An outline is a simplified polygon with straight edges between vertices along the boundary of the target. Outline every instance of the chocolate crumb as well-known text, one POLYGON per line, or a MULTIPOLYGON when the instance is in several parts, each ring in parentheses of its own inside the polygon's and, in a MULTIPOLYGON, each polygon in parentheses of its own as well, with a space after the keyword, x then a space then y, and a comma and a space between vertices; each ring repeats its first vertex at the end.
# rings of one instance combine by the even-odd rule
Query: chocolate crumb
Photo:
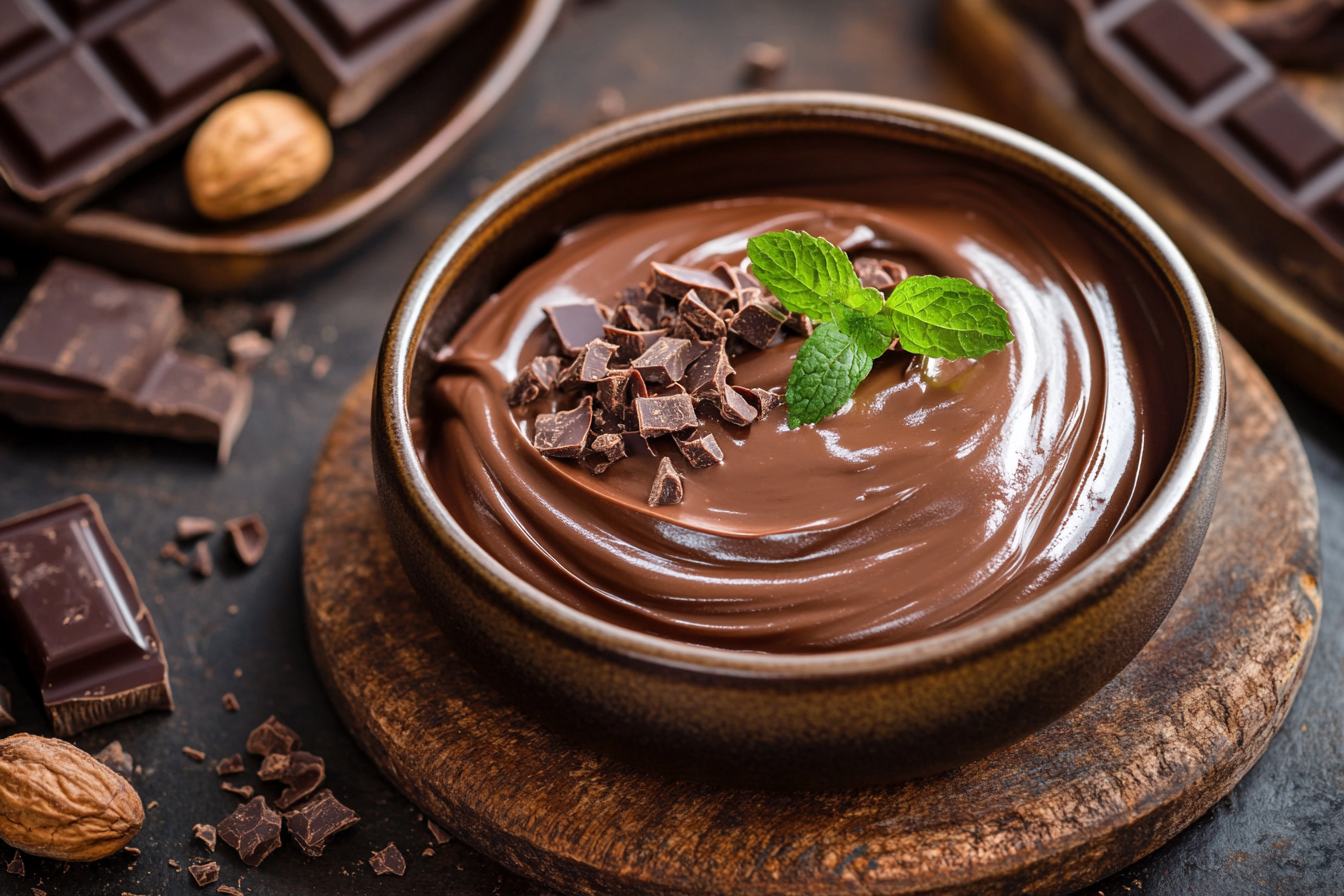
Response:
POLYGON ((190 571, 201 578, 209 577, 213 571, 212 556, 206 541, 202 540, 196 543, 191 556, 190 571))
POLYGON ((547 306, 544 310, 558 339, 566 354, 573 356, 578 354, 582 348, 595 339, 600 339, 603 334, 603 329, 607 322, 599 309, 598 302, 588 301, 547 306))
POLYGON ((625 98, 619 89, 611 86, 605 86, 599 89, 595 109, 597 121, 608 121, 618 118, 624 114, 626 106, 625 98))
POLYGON ((181 868, 180 863, 172 859, 168 859, 167 864, 171 867, 177 872, 180 872, 181 868))
POLYGON ((259 514, 251 514, 226 521, 225 526, 232 546, 237 557, 248 567, 255 566, 263 557, 268 541, 268 532, 259 514))
POLYGON ((591 452, 589 466, 595 474, 600 474, 617 461, 627 456, 625 441, 621 433, 609 433, 595 437, 591 444, 591 452))
POLYGON ((273 351, 273 342, 254 330, 247 330, 228 337, 227 348, 235 370, 246 371, 268 356, 273 351))
POLYGON ((697 431, 691 438, 675 438, 674 440, 679 450, 693 468, 706 468, 724 462, 724 456, 713 434, 701 434, 697 431))
POLYGON ((202 517, 182 516, 176 520, 176 538, 182 541, 190 541, 213 533, 217 527, 214 520, 202 517))
POLYGON ((281 341, 286 338, 296 315, 296 307, 292 302, 284 301, 266 303, 259 308, 254 318, 254 326, 275 341, 281 341))
MULTIPOLYGON (((301 739, 294 731, 281 723, 273 715, 250 733, 246 743, 247 752, 264 757, 276 754, 287 754, 301 746, 301 739)), ((241 670, 236 670, 235 677, 241 677, 241 670)))
POLYGON ((214 852, 217 842, 217 833, 214 826, 206 824, 198 824, 193 827, 193 836, 202 842, 210 852, 214 852))
POLYGON ((241 797, 245 800, 250 800, 254 794, 254 788, 250 785, 246 785, 239 787, 224 781, 221 785, 221 790, 234 794, 241 797))
POLYGON ((392 874, 398 876, 404 875, 406 868, 405 859, 394 843, 390 843, 382 850, 373 854, 370 860, 370 865, 376 875, 392 874))
POLYGON ((216 892, 225 896, 245 896, 245 894, 239 889, 232 886, 225 885, 221 885, 216 892))
POLYGON ((578 407, 571 410, 537 416, 534 422, 535 432, 533 444, 543 456, 557 458, 578 458, 583 453, 592 421, 592 398, 585 395, 578 407))
POLYGON ((123 847, 123 851, 133 856, 139 857, 142 853, 142 852, 139 848, 130 846, 123 847))
POLYGON ((161 549, 159 554, 160 558, 172 560, 185 567, 190 563, 190 558, 173 542, 167 542, 161 549))
POLYGON ((240 708, 239 702, 233 693, 229 692, 224 694, 222 698, 223 709, 227 712, 238 712, 240 708))
MULTIPOLYGON (((34 886, 31 890, 32 896, 47 896, 47 892, 34 886)), ((130 896, 130 894, 124 894, 124 896, 130 896)))
POLYGON ((754 42, 747 45, 743 52, 743 79, 746 84, 757 87, 769 86, 777 82, 787 64, 788 54, 783 48, 764 42, 754 42))
POLYGON ((207 755, 202 751, 185 745, 182 749, 183 754, 194 761, 202 763, 207 755))
POLYGON ((668 457, 662 457, 648 497, 648 505, 653 506, 677 504, 683 500, 684 490, 682 479, 668 457))
POLYGON ((198 887, 204 887, 218 881, 220 868, 216 862, 208 862, 210 863, 192 865, 187 868, 189 872, 198 887))
POLYGON ((158 801, 154 800, 156 801, 152 801, 145 807, 147 811, 151 810, 155 808, 159 805, 158 801))
POLYGON ((360 820, 358 815, 336 800, 330 789, 324 789, 297 809, 285 814, 284 818, 289 832, 302 852, 311 857, 320 857, 330 837, 353 826, 360 820))
POLYGON ((436 845, 441 845, 449 842, 453 839, 446 831, 432 820, 428 820, 427 825, 436 845))
POLYGON ((245 768, 242 758, 240 754, 233 754, 232 756, 222 759, 217 763, 216 768, 217 775, 222 777, 243 772, 245 768))
POLYGON ((264 796, 257 796, 240 806, 217 826, 218 836, 236 850, 244 863, 256 867, 280 845, 281 815, 267 805, 264 796))
POLYGON ((427 848, 421 852, 422 857, 432 857, 436 854, 432 848, 427 848))
POLYGON ((646 438, 653 438, 700 425, 695 413, 694 405, 689 395, 683 394, 676 394, 661 397, 637 398, 634 402, 637 424, 640 435, 646 438))
POLYGON ((6 864, 6 869, 9 874, 21 877, 27 876, 22 853, 16 850, 14 857, 6 864))
POLYGON ((16 724, 16 719, 13 714, 13 710, 12 699, 9 691, 0 685, 0 727, 4 727, 11 726, 16 724))

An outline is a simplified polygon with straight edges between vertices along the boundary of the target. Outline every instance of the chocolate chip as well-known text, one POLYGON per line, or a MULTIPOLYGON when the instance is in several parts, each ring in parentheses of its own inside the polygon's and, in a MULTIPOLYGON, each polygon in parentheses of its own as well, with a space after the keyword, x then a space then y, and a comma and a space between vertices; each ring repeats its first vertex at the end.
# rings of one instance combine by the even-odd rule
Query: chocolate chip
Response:
POLYGON ((681 379, 685 372, 690 352, 691 342, 687 339, 668 336, 661 339, 632 362, 632 367, 639 371, 646 383, 655 385, 672 383, 681 379))
POLYGON ((358 815, 335 799, 330 789, 323 789, 302 806, 284 816, 289 833, 304 854, 313 857, 321 857, 328 838, 350 828, 360 820, 358 815))
POLYGON ((212 574, 213 568, 212 556, 207 543, 203 541, 197 541, 191 555, 190 569, 192 573, 202 578, 208 577, 212 574))
POLYGON ((608 372, 608 365, 617 353, 617 346, 599 339, 595 339, 586 346, 582 354, 582 365, 578 374, 579 380, 584 383, 592 384, 606 377, 608 372))
POLYGON ((244 863, 254 867, 260 865, 262 861, 280 846, 281 815, 266 805, 264 796, 257 796, 240 806, 217 826, 219 838, 235 849, 244 863))
POLYGON ((225 693, 222 698, 222 703, 223 707, 226 712, 237 712, 240 708, 238 701, 234 694, 230 693, 225 693))
POLYGON ((647 439, 670 434, 699 424, 690 395, 680 394, 662 397, 638 398, 634 400, 637 425, 640 434, 647 439))
POLYGON ((689 438, 675 438, 674 440, 679 450, 693 468, 704 468, 723 463, 724 457, 713 434, 702 434, 697 431, 689 438))
POLYGON ((221 789, 227 792, 240 796, 245 800, 249 800, 253 797, 254 791, 253 787, 249 785, 245 785, 240 787, 226 782, 221 784, 221 789))
POLYGON ((543 456, 554 458, 577 458, 582 455, 587 439, 592 420, 592 398, 586 395, 577 407, 571 410, 536 416, 534 423, 535 432, 533 444, 543 456))
POLYGON ((216 529, 216 524, 214 520, 202 517, 182 516, 176 520, 176 536, 179 540, 188 541, 213 533, 216 529))
POLYGON ((246 749, 249 753, 265 757, 275 754, 287 754, 301 746, 301 739, 293 730, 281 723, 273 715, 250 733, 246 743, 246 749))
POLYGON ((201 762, 205 759, 206 755, 203 751, 185 745, 182 749, 183 754, 194 761, 201 762))
POLYGON ((681 300, 678 306, 680 321, 689 324, 700 338, 707 340, 714 340, 726 335, 727 329, 725 322, 716 312, 705 304, 696 290, 690 290, 681 300))
POLYGON ((210 863, 190 865, 187 869, 198 887, 205 887, 218 881, 220 869, 216 862, 208 862, 210 863))
POLYGON ((376 875, 392 874, 398 876, 404 875, 406 868, 405 859, 394 843, 390 843, 382 850, 373 854, 369 862, 372 869, 376 875))
POLYGON ((528 404, 555 388, 557 378, 564 360, 556 356, 537 356, 527 365, 511 383, 506 394, 507 403, 511 406, 518 406, 528 404))
POLYGON ((240 754, 234 754, 231 756, 220 760, 216 766, 216 771, 218 776, 223 776, 235 774, 243 772, 245 768, 242 758, 240 754))
POLYGON ((125 752, 120 742, 113 740, 94 756, 96 760, 125 778, 129 778, 134 769, 133 757, 125 752))
POLYGON ((677 265, 663 264, 654 261, 651 265, 654 288, 661 294, 678 301, 694 288, 699 294, 699 300, 712 309, 716 310, 731 297, 733 286, 731 281, 711 271, 677 265))
POLYGON ((669 331, 661 329, 625 329, 609 326, 604 329, 604 338, 609 342, 617 346, 617 356, 620 360, 629 361, 639 357, 669 331))
POLYGON ((268 540, 268 532, 259 514, 251 514, 246 516, 228 520, 225 524, 233 550, 239 560, 249 567, 255 566, 262 559, 268 540))
POLYGON ((720 417, 727 423, 739 426, 747 426, 757 418, 757 410, 746 398, 742 393, 751 391, 737 386, 731 386, 720 395, 718 406, 720 417))
POLYGON ((603 328, 607 322, 599 309, 598 302, 588 301, 547 306, 544 310, 566 354, 576 355, 591 341, 602 338, 603 328))
POLYGON ((678 504, 684 499, 684 488, 682 479, 668 457, 663 457, 656 472, 647 501, 650 506, 678 504))
POLYGON ((217 842, 217 833, 214 826, 206 824, 198 824, 193 827, 193 836, 202 842, 211 853, 215 850, 217 842))
POLYGON ((740 337, 758 349, 765 349, 779 332, 787 315, 780 312, 770 305, 759 301, 753 301, 743 307, 728 326, 728 330, 740 337))

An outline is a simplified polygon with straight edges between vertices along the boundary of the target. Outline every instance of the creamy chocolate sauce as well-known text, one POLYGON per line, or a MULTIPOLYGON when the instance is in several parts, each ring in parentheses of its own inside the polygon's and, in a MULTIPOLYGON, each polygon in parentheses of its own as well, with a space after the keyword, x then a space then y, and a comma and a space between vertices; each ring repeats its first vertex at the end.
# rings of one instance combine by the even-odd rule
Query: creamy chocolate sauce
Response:
MULTIPOLYGON (((434 391, 423 453, 430 478, 449 511, 479 544, 522 578, 577 609, 633 629, 699 645, 768 652, 807 652, 883 645, 919 638, 1021 604, 1095 553, 1142 503, 1166 464, 1177 425, 1143 360, 1129 356, 1132 328, 1147 325, 1132 292, 1154 282, 1115 237, 1063 203, 1035 206, 986 180, 913 196, 872 204, 784 197, 727 200, 605 218, 577 229, 479 309, 457 334, 434 391), (784 407, 745 430, 701 414, 726 456, 722 466, 690 471, 669 438, 661 448, 686 475, 681 504, 651 507, 645 503, 658 458, 626 458, 598 477, 573 461, 546 460, 530 445, 530 420, 557 407, 554 398, 510 410, 503 393, 520 366, 549 347, 542 306, 583 298, 609 302, 617 289, 647 280, 651 260, 709 268, 715 261, 743 264, 748 236, 789 228, 822 236, 845 249, 900 260, 911 272, 966 277, 990 290, 1009 313, 1017 341, 978 361, 945 361, 889 351, 838 415, 790 432, 784 407)), ((736 384, 782 392, 802 337, 784 334, 768 348, 736 357, 736 384)))

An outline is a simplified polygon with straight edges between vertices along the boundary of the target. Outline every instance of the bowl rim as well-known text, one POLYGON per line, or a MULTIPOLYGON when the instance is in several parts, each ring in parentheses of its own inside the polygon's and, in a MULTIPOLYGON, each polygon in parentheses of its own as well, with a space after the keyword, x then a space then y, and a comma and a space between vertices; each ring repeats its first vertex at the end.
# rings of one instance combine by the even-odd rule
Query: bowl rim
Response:
POLYGON ((687 671, 745 678, 835 679, 864 675, 906 673, 1001 649, 1106 590, 1174 519, 1198 483, 1205 460, 1216 448, 1225 402, 1223 359, 1213 311, 1191 267, 1165 232, 1134 201, 1091 168, 1034 138, 974 115, 918 101, 839 91, 786 91, 699 99, 637 114, 588 130, 524 162, 460 213, 422 257, 394 307, 378 358, 373 429, 382 431, 392 449, 393 468, 378 486, 402 491, 412 519, 492 586, 493 594, 524 615, 598 649, 629 659, 687 671), (958 629, 892 645, 808 654, 762 653, 693 645, 625 628, 575 609, 518 577, 467 535, 436 495, 412 444, 408 392, 417 353, 433 313, 457 274, 500 229, 500 218, 545 185, 582 176, 584 167, 649 138, 668 138, 686 130, 760 119, 782 121, 792 118, 870 121, 891 129, 929 132, 1034 171, 1066 189, 1072 198, 1127 234, 1172 289, 1191 336, 1190 399, 1171 460, 1137 513, 1095 554, 1026 603, 958 629))

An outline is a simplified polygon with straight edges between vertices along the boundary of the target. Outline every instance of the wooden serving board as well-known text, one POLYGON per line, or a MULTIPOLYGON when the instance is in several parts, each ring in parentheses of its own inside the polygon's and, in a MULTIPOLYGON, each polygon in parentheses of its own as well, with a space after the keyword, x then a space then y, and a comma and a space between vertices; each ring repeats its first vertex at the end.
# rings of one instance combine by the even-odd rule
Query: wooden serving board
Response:
POLYGON ((369 437, 370 373, 348 394, 316 468, 304 534, 304 585, 311 647, 330 695, 350 731, 387 776, 420 808, 464 841, 513 870, 567 894, 754 894, 1065 894, 1121 869, 1163 844, 1222 798, 1260 757, 1285 716, 1309 663, 1320 616, 1318 517, 1313 480, 1296 434, 1268 382, 1231 337, 1224 339, 1228 364, 1230 439, 1223 487, 1208 538, 1187 586, 1155 638, 1113 682, 1072 714, 1016 745, 949 773, 900 785, 855 791, 782 794, 722 790, 654 777, 575 746, 533 722, 488 688, 457 656, 405 579, 381 520, 372 473, 369 437))

